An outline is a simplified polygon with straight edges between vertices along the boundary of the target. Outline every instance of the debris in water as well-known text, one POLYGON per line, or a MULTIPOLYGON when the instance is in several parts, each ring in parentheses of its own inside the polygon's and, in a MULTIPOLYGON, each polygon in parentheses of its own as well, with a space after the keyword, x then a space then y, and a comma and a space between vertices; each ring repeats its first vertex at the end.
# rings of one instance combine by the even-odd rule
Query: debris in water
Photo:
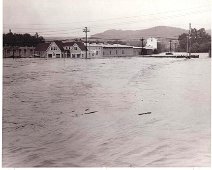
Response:
POLYGON ((88 109, 84 110, 86 111, 90 110, 88 109))
POLYGON ((74 69, 70 71, 72 72, 81 71, 77 69, 74 69))
POLYGON ((2 122, 4 123, 8 123, 15 124, 19 124, 15 122, 2 122))
POLYGON ((99 111, 93 111, 91 112, 87 112, 83 114, 90 114, 98 112, 99 111))
POLYGON ((151 112, 144 112, 146 113, 142 113, 138 114, 138 115, 151 114, 151 112))

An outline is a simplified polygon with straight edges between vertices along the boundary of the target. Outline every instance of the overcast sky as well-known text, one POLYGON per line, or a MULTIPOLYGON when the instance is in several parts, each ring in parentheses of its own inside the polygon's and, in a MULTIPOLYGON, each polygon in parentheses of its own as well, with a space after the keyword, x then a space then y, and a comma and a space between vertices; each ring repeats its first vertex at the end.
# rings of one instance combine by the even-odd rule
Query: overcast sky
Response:
POLYGON ((82 31, 83 27, 87 26, 91 30, 90 35, 104 31, 108 29, 137 30, 161 25, 177 27, 188 29, 189 22, 191 22, 193 27, 210 29, 211 23, 211 12, 212 0, 3 0, 3 31, 8 33, 9 27, 14 32, 25 33, 25 32, 33 34, 37 31, 40 35, 47 36, 83 36, 84 34, 82 31))

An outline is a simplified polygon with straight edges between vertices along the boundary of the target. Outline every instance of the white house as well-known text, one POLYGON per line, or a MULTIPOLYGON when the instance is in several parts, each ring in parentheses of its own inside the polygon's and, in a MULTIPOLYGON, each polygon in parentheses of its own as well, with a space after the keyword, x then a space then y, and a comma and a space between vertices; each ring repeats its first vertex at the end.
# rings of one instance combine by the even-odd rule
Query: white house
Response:
POLYGON ((85 58, 86 48, 82 42, 65 42, 67 43, 63 43, 63 47, 65 51, 65 57, 68 58, 85 58))
POLYGON ((47 49, 46 54, 48 59, 49 58, 60 58, 64 57, 63 54, 64 50, 62 44, 62 42, 60 41, 54 41, 53 43, 52 41, 47 49))
POLYGON ((38 44, 38 45, 35 49, 35 55, 40 57, 49 58, 85 58, 86 48, 82 42, 67 42, 63 43, 62 41, 54 41, 50 43, 46 43, 38 44))

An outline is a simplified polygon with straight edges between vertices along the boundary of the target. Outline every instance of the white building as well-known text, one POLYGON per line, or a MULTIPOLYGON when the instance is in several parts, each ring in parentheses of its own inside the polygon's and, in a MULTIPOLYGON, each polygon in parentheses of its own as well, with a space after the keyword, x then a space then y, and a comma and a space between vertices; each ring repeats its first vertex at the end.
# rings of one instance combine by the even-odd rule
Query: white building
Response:
POLYGON ((65 57, 68 58, 85 58, 86 54, 85 55, 86 51, 86 48, 82 42, 65 42, 64 44, 63 42, 63 47, 65 51, 65 57))
POLYGON ((38 44, 36 48, 35 49, 35 55, 40 57, 47 58, 85 58, 86 48, 82 42, 67 42, 63 43, 62 41, 54 41, 50 43, 44 43, 38 44))
POLYGON ((128 57, 133 56, 133 47, 131 46, 116 44, 110 45, 110 44, 108 45, 104 45, 103 48, 103 56, 106 57, 128 57))
POLYGON ((103 44, 99 44, 91 43, 93 44, 88 44, 87 49, 88 47, 88 58, 99 58, 103 57, 103 44))
POLYGON ((89 58, 93 58, 110 57, 124 57, 133 56, 133 48, 134 47, 125 45, 117 44, 101 44, 103 43, 99 44, 91 43, 93 44, 88 44, 88 56, 89 58))
POLYGON ((46 54, 48 58, 62 58, 63 56, 63 54, 64 50, 61 42, 59 41, 53 41, 55 42, 51 42, 48 48, 47 47, 47 51, 46 54))
POLYGON ((146 47, 148 48, 148 47, 153 49, 157 49, 157 39, 155 38, 151 38, 153 37, 147 39, 146 47))

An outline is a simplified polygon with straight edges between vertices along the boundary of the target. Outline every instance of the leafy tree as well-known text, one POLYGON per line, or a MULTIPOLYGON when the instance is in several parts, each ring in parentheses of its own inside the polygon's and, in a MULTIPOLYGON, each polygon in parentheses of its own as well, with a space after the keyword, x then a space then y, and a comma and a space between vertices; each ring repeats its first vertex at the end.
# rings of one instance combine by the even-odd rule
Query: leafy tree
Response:
POLYGON ((199 52, 200 45, 196 42, 192 44, 191 47, 191 51, 196 53, 199 52))
POLYGON ((3 34, 3 46, 17 46, 21 47, 22 46, 29 46, 27 47, 35 46, 33 47, 38 46, 36 45, 45 41, 43 37, 38 35, 38 33, 37 33, 33 36, 29 34, 25 33, 26 34, 18 34, 10 32, 6 34, 3 34))
MULTIPOLYGON (((210 48, 211 44, 211 36, 208 34, 206 32, 204 28, 202 28, 198 30, 196 28, 192 28, 194 29, 191 29, 191 35, 190 39, 191 47, 191 52, 208 52, 210 48)), ((180 35, 178 39, 179 41, 179 51, 186 51, 187 47, 187 38, 188 34, 184 33, 180 35)))

